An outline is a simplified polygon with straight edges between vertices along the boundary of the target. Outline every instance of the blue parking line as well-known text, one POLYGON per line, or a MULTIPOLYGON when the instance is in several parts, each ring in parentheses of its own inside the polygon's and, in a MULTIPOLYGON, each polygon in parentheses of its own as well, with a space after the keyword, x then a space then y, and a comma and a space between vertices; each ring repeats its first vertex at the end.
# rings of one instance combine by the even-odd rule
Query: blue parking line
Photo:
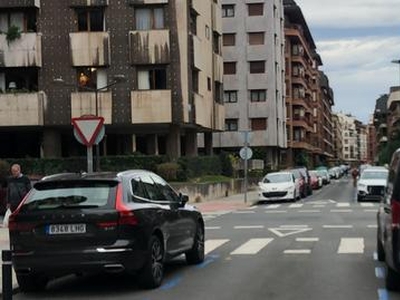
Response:
POLYGON ((378 292, 379 300, 389 300, 389 295, 386 289, 378 289, 378 292))
POLYGON ((178 276, 174 278, 173 278, 165 283, 159 288, 162 290, 167 290, 171 289, 175 287, 181 282, 183 277, 182 276, 178 276))
POLYGON ((200 264, 196 266, 196 268, 201 269, 207 266, 212 263, 218 258, 219 258, 219 255, 207 255, 206 259, 200 264))
POLYGON ((375 270, 375 274, 377 278, 384 278, 385 276, 385 268, 381 267, 376 267, 375 270))

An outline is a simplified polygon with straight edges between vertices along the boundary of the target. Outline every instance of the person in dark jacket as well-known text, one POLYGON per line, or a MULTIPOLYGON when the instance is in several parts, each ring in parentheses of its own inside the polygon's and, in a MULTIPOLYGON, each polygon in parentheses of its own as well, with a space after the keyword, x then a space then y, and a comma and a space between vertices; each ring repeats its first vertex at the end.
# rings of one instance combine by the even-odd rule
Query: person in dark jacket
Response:
POLYGON ((8 206, 12 212, 14 212, 24 197, 31 189, 31 184, 29 178, 21 173, 21 168, 19 164, 13 164, 11 167, 11 175, 8 179, 7 196, 7 200, 8 206))

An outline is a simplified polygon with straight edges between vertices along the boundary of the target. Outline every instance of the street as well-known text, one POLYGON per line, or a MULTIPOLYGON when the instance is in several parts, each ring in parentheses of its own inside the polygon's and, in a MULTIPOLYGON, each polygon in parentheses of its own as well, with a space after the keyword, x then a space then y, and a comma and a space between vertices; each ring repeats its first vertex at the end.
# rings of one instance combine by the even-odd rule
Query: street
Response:
POLYGON ((342 178, 319 190, 315 191, 313 195, 294 203, 274 203, 262 204, 229 212, 223 210, 203 213, 206 223, 206 259, 200 266, 187 266, 182 256, 167 265, 163 286, 155 290, 141 290, 135 283, 134 277, 112 275, 70 276, 51 282, 45 292, 31 295, 17 293, 13 299, 129 299, 151 300, 162 299, 271 299, 322 300, 354 299, 373 300, 380 299, 389 300, 400 299, 400 294, 386 291, 383 277, 385 270, 383 264, 376 260, 376 217, 377 203, 371 202, 356 203, 355 192, 350 179, 342 178))

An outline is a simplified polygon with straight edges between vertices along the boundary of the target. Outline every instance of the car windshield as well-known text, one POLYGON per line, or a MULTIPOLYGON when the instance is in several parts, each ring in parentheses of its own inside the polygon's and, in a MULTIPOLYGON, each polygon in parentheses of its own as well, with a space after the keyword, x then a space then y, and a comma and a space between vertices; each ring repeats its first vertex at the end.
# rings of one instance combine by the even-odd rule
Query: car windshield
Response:
POLYGON ((281 173, 283 174, 269 174, 264 178, 263 182, 266 183, 275 183, 290 182, 291 180, 291 175, 286 173, 281 173))
POLYGON ((388 175, 388 172, 386 171, 365 171, 361 174, 360 179, 386 179, 388 175))
POLYGON ((59 208, 93 208, 107 205, 113 186, 115 186, 114 182, 88 182, 64 182, 60 183, 48 182, 42 184, 38 183, 32 190, 28 198, 22 207, 22 210, 41 210, 59 208))

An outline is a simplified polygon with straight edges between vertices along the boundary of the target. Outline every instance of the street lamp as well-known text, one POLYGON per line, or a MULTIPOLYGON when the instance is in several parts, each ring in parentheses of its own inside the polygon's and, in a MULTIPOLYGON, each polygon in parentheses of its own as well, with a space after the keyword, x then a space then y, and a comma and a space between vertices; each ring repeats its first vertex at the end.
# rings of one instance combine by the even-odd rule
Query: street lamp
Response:
MULTIPOLYGON (((70 84, 65 82, 62 77, 57 78, 53 79, 53 83, 61 84, 65 86, 69 86, 93 92, 95 93, 95 115, 99 117, 98 106, 98 92, 99 92, 115 85, 126 81, 125 75, 121 74, 117 74, 112 77, 113 81, 110 83, 102 87, 98 88, 94 88, 82 85, 83 86, 78 86, 75 84, 70 84)), ((94 171, 100 171, 100 146, 98 143, 95 148, 96 150, 95 157, 96 155, 96 170, 94 171)))

